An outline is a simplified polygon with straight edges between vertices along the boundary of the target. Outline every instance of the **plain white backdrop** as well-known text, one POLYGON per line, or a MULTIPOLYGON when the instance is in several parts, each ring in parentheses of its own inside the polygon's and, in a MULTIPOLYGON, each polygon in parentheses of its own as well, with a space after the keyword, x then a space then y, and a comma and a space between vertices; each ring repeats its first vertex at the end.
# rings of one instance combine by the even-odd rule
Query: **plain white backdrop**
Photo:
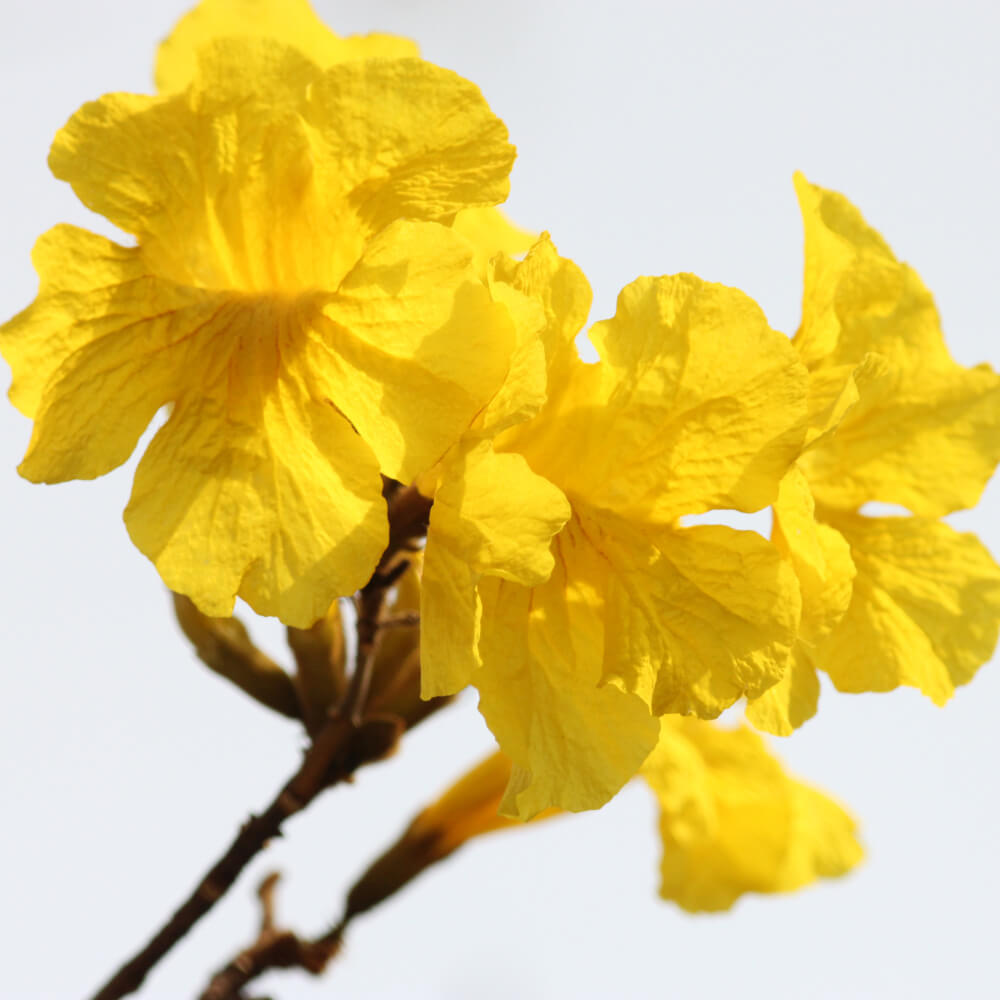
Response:
MULTIPOLYGON (((999 252, 997 13, 988 2, 616 2, 320 0, 316 8, 339 33, 384 29, 418 38, 426 57, 476 80, 520 147, 508 210, 526 227, 550 230, 561 251, 579 263, 595 287, 594 320, 611 314, 618 289, 637 275, 685 270, 740 287, 757 299, 778 329, 795 330, 801 289, 801 230, 790 177, 795 170, 852 198, 935 293, 953 352, 963 363, 1000 362, 996 295, 999 252)), ((645 788, 632 785, 604 810, 477 842, 352 928, 345 953, 321 982, 285 973, 258 990, 278 998, 720 998, 995 997, 996 900, 1000 894, 997 704, 1000 684, 994 663, 941 711, 912 691, 858 697, 824 690, 819 717, 778 748, 793 771, 840 796, 861 820, 869 859, 854 876, 791 896, 746 899, 727 915, 695 919, 658 900, 655 810, 645 788)), ((167 598, 151 565, 131 546, 121 521, 134 464, 100 481, 39 488, 16 477, 30 425, 6 404, 0 409, 1 655, 0 997, 59 1000, 84 996, 160 923, 253 809, 262 807, 294 766, 301 744, 295 728, 235 693, 196 662, 171 619, 167 598)), ((79 104, 110 90, 149 91, 155 44, 186 9, 184 0, 2 0, 0 26, 0 317, 16 313, 36 294, 29 249, 43 229, 64 220, 110 232, 49 175, 44 162, 51 136, 79 104)), ((196 996, 208 973, 253 934, 255 881, 273 866, 285 871, 280 917, 306 933, 337 915, 344 889, 421 805, 493 744, 469 696, 408 739, 403 755, 326 797, 300 818, 150 979, 142 996, 167 1000, 196 996)), ((994 482, 977 512, 951 518, 1000 553, 1000 490, 994 482)), ((263 640, 278 651, 281 631, 268 627, 263 640)))

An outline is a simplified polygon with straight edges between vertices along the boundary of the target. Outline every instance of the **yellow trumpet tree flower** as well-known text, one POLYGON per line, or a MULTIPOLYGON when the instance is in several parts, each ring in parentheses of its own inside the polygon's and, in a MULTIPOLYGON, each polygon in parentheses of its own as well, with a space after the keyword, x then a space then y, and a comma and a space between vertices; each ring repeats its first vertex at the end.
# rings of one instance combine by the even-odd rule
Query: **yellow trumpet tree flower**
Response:
MULTIPOLYGON (((659 740, 642 767, 641 776, 657 798, 662 849, 660 896, 691 912, 711 912, 728 909, 747 893, 771 894, 795 891, 820 879, 842 876, 858 865, 863 856, 853 818, 828 796, 787 775, 760 737, 747 727, 728 729, 698 719, 671 717, 662 719, 659 740)), ((513 771, 511 761, 499 751, 480 762, 415 817, 397 841, 376 860, 348 893, 345 921, 376 905, 472 839, 497 832, 525 828, 525 824, 497 813, 513 771)), ((531 823, 561 815, 558 809, 548 809, 533 817, 531 823)))
POLYGON ((843 876, 860 862, 864 853, 856 837, 856 824, 847 812, 825 794, 789 776, 750 728, 726 729, 694 719, 670 717, 661 720, 660 741, 643 766, 642 775, 656 795, 660 809, 659 827, 663 844, 660 895, 693 912, 726 910, 744 893, 780 893, 794 891, 819 879, 843 876))
POLYGON ((546 314, 547 400, 538 416, 500 433, 483 459, 506 462, 503 491, 485 489, 468 469, 451 492, 440 486, 428 534, 423 614, 439 633, 449 628, 449 646, 424 656, 424 693, 445 695, 471 682, 481 691, 480 708, 503 750, 516 764, 504 810, 525 819, 551 806, 574 810, 599 807, 636 773, 658 739, 658 715, 677 713, 713 718, 744 695, 758 695, 783 677, 798 625, 799 599, 795 576, 774 547, 756 534, 715 526, 680 527, 680 517, 719 508, 753 511, 771 504, 786 469, 799 453, 806 427, 806 373, 788 339, 770 329, 758 307, 741 293, 688 276, 640 279, 621 292, 616 316, 590 330, 602 360, 587 366, 576 355, 572 342, 589 309, 590 289, 581 273, 543 242, 519 265, 508 263, 504 275, 513 287, 543 304, 546 314), (448 568, 435 576, 435 563, 447 552, 448 568), (555 534, 543 561, 538 543, 555 534), (495 519, 506 527, 502 540, 490 525, 495 519))
POLYGON ((934 301, 914 270, 897 260, 888 246, 845 197, 813 185, 798 174, 796 184, 805 226, 806 261, 802 321, 794 343, 810 374, 810 428, 804 452, 783 481, 775 508, 774 540, 795 567, 802 586, 803 622, 791 669, 782 681, 751 702, 747 714, 757 727, 785 736, 816 713, 819 690, 817 670, 824 670, 842 692, 887 691, 902 685, 914 686, 941 705, 992 655, 1000 626, 1000 568, 975 535, 958 533, 938 517, 974 505, 1000 459, 1000 377, 987 364, 965 369, 947 351, 934 301), (902 505, 914 516, 870 517, 860 509, 870 501, 902 505))
POLYGON ((337 63, 370 58, 402 58, 419 56, 419 48, 415 41, 398 36, 379 33, 344 38, 331 31, 316 14, 308 0, 203 0, 182 17, 158 49, 155 67, 155 83, 160 92, 176 92, 185 90, 198 75, 198 50, 217 39, 225 37, 261 38, 278 42, 294 48, 319 67, 326 68, 337 63))
POLYGON ((351 593, 366 581, 387 541, 381 476, 409 483, 439 459, 504 382, 517 336, 511 312, 482 283, 474 246, 447 226, 461 209, 492 205, 505 198, 514 150, 474 84, 417 59, 364 59, 319 67, 297 50, 267 39, 229 38, 199 48, 197 70, 185 90, 159 97, 114 93, 81 108, 54 140, 49 165, 88 206, 134 237, 136 246, 121 245, 73 227, 59 225, 40 239, 33 256, 42 284, 35 303, 0 329, 0 347, 15 373, 10 398, 36 423, 20 472, 30 480, 50 482, 99 476, 125 461, 161 406, 171 411, 139 465, 125 518, 130 534, 173 590, 189 595, 207 615, 228 615, 237 593, 259 612, 305 627, 323 615, 336 595, 351 593))
MULTIPOLYGON (((382 33, 341 37, 331 30, 316 14, 308 0, 203 0, 182 17, 157 51, 155 78, 158 90, 165 93, 181 91, 189 86, 196 72, 198 50, 222 37, 248 37, 269 39, 294 48, 322 69, 344 62, 374 58, 419 57, 419 48, 416 42, 408 38, 382 33)), ((484 274, 489 258, 500 252, 512 255, 525 253, 534 241, 534 236, 511 223, 498 208, 491 207, 472 207, 459 210, 452 224, 453 228, 469 239, 476 249, 476 262, 484 274)))
POLYGON ((847 692, 915 685, 940 704, 990 656, 1000 624, 1000 569, 982 545, 939 519, 975 503, 1000 458, 1000 377, 986 366, 967 370, 948 355, 930 293, 843 197, 796 179, 807 239, 803 318, 794 341, 777 332, 744 293, 685 274, 638 278, 619 293, 616 314, 589 329, 600 360, 584 364, 574 345, 591 311, 591 288, 578 266, 501 215, 515 150, 474 84, 420 59, 415 42, 383 33, 342 39, 323 24, 307 0, 201 0, 158 49, 155 95, 109 94, 80 108, 54 139, 51 171, 124 235, 118 242, 72 226, 55 226, 36 243, 37 300, 0 328, 0 350, 13 368, 12 401, 34 424, 20 473, 38 483, 98 477, 125 462, 158 413, 165 416, 138 465, 124 521, 172 591, 180 624, 207 666, 274 711, 301 724, 309 744, 297 771, 239 833, 190 898, 96 996, 109 999, 130 993, 292 816, 363 767, 396 752, 403 735, 471 684, 500 749, 424 810, 349 892, 344 920, 313 943, 276 928, 268 900, 258 942, 217 973, 205 995, 234 996, 268 967, 296 965, 315 973, 338 951, 345 924, 474 837, 565 812, 599 807, 639 776, 660 805, 661 895, 690 911, 724 911, 745 893, 781 893, 851 870, 862 858, 853 819, 827 796, 789 777, 754 731, 709 722, 744 698, 755 726, 786 735, 816 711, 819 669, 847 692), (255 647, 248 631, 229 616, 236 597, 288 624, 294 673, 255 647), (773 537, 686 520, 711 511, 757 512, 774 507, 773 537), (904 505, 912 517, 867 517, 869 501, 904 505), (353 644, 337 597, 356 595, 353 644))

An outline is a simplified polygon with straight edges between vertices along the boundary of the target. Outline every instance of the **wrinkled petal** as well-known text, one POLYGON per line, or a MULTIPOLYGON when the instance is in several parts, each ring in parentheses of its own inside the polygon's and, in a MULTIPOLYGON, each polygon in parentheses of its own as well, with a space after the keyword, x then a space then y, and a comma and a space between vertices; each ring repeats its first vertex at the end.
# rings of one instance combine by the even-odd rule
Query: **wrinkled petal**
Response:
POLYGON ((817 713, 820 690, 819 678, 815 667, 810 659, 807 645, 800 640, 793 647, 787 670, 777 683, 756 697, 749 699, 746 708, 746 718, 757 729, 778 736, 788 736, 817 713))
POLYGON ((820 509, 820 514, 848 541, 857 571, 851 604, 837 628, 816 646, 815 662, 828 673, 840 691, 887 691, 903 685, 916 687, 938 704, 948 701, 957 686, 968 682, 993 653, 1000 625, 1000 568, 974 535, 958 533, 946 524, 920 518, 870 518, 820 509))
POLYGON ((495 453, 485 441, 461 452, 450 461, 434 499, 425 552, 421 604, 422 696, 427 697, 455 693, 470 682, 474 669, 482 663, 478 654, 481 609, 476 587, 482 575, 490 575, 529 587, 546 581, 554 566, 550 542, 569 517, 569 505, 558 489, 531 471, 522 456, 495 453))
POLYGON ((396 222, 370 242, 361 260, 327 302, 307 346, 307 363, 315 386, 336 404, 373 449, 386 476, 408 483, 436 462, 470 423, 503 382, 517 335, 509 312, 474 275, 471 245, 450 230, 430 223, 396 222))
POLYGON ((860 364, 815 369, 809 373, 809 391, 808 395, 809 423, 805 444, 805 449, 816 448, 838 429, 845 416, 855 405, 863 392, 869 392, 869 385, 887 376, 888 366, 884 358, 875 354, 867 354, 860 364))
POLYGON ((702 526, 645 534, 619 523, 582 517, 582 529, 605 569, 607 601, 604 677, 647 701, 656 715, 679 712, 712 719, 743 696, 757 696, 780 679, 786 671, 799 617, 799 593, 792 571, 769 543, 754 533, 737 531, 723 526, 702 526))
POLYGON ((516 262, 508 256, 497 259, 495 274, 497 280, 508 283, 520 292, 539 302, 545 311, 545 324, 543 338, 546 356, 549 363, 574 347, 574 340, 586 321, 592 302, 592 291, 584 274, 574 262, 561 256, 547 233, 543 233, 522 260, 516 262))
POLYGON ((576 356, 574 340, 589 312, 592 294, 585 276, 573 262, 560 256, 547 234, 542 234, 521 262, 502 255, 494 259, 491 286, 494 296, 504 302, 514 318, 519 337, 504 384, 477 420, 476 427, 482 434, 499 435, 505 429, 526 421, 537 414, 546 401, 550 383, 557 380, 552 373, 556 366, 571 362, 576 356))
POLYGON ((794 341, 806 365, 814 372, 860 364, 870 351, 879 354, 883 371, 863 393, 836 430, 803 460, 815 497, 827 506, 848 510, 872 500, 900 504, 923 516, 936 516, 974 506, 1000 458, 1000 378, 987 364, 968 369, 956 363, 948 353, 932 297, 913 270, 897 260, 883 239, 867 225, 859 212, 841 195, 813 186, 800 175, 795 178, 806 230, 806 271, 802 326, 794 341))
POLYGON ((190 90, 166 99, 114 93, 82 107, 56 137, 49 160, 55 175, 70 182, 83 203, 139 238, 149 256, 175 280, 212 287, 308 289, 334 287, 357 260, 366 239, 399 217, 449 222, 461 208, 494 204, 506 196, 513 153, 503 125, 491 112, 475 86, 452 73, 414 59, 370 60, 336 64, 323 71, 295 50, 263 38, 218 40, 199 51, 199 74, 190 90))
POLYGON ((779 552, 790 562, 800 583, 802 599, 801 639, 809 644, 829 632, 845 614, 851 599, 855 571, 848 542, 833 528, 815 520, 815 504, 806 478, 798 466, 794 466, 782 481, 774 508, 774 527, 772 539, 779 552))
POLYGON ((657 723, 641 700, 610 685, 600 686, 604 631, 601 611, 600 572, 595 555, 571 524, 554 541, 556 565, 548 581, 532 589, 488 576, 479 584, 483 608, 481 650, 483 666, 473 677, 481 695, 480 709, 504 753, 515 762, 514 774, 500 811, 526 820, 552 805, 572 811, 597 808, 610 799, 637 771, 657 739, 657 723))
POLYGON ((419 55, 416 43, 406 38, 378 33, 342 38, 333 33, 315 14, 308 0, 204 0, 182 17, 158 50, 156 64, 156 84, 159 91, 179 91, 189 85, 197 72, 197 49, 217 38, 227 36, 248 36, 270 38, 296 48, 322 68, 339 62, 376 57, 391 58, 415 56, 419 55))
POLYGON ((827 506, 850 511, 871 500, 899 504, 923 516, 935 516, 975 506, 1000 457, 1000 377, 985 365, 971 369, 955 368, 949 371, 927 371, 916 382, 904 371, 892 370, 868 387, 834 432, 802 459, 815 499, 827 506))
POLYGON ((20 471, 29 480, 51 482, 99 477, 124 462, 159 408, 175 398, 185 385, 197 381, 215 350, 214 341, 233 321, 234 308, 225 296, 177 286, 152 276, 138 248, 129 249, 71 227, 60 226, 43 236, 35 255, 43 286, 35 303, 1 329, 0 344, 15 373, 11 395, 36 418, 31 441, 20 471))
POLYGON ((452 227, 476 247, 476 265, 480 273, 485 277, 491 259, 499 253, 511 257, 524 255, 532 246, 538 237, 513 223, 501 210, 491 207, 466 209, 457 214, 452 227))
POLYGON ((811 184, 800 172, 794 178, 805 230, 805 279, 802 322, 794 342, 809 369, 859 363, 869 351, 882 355, 894 366, 922 368, 948 367, 954 364, 945 346, 933 300, 914 271, 897 260, 885 240, 867 224, 859 211, 843 195, 811 184))
POLYGON ((787 339, 769 328, 759 308, 742 293, 686 275, 638 279, 620 293, 616 317, 593 326, 590 336, 602 358, 598 365, 568 364, 551 391, 554 399, 540 417, 521 431, 516 445, 536 470, 555 481, 568 495, 635 520, 669 524, 679 516, 720 508, 754 511, 773 501, 779 480, 801 449, 806 423, 806 374, 787 339), (583 448, 589 460, 577 460, 583 448))
POLYGON ((798 636, 793 647, 788 669, 775 685, 748 700, 747 717, 756 728, 785 737, 816 714, 820 689, 816 670, 808 655, 815 642, 833 628, 845 614, 851 599, 855 570, 846 540, 834 529, 815 520, 815 505, 806 480, 798 466, 793 466, 782 481, 774 508, 773 544, 794 570, 800 586, 802 610, 798 636))
POLYGON ((170 589, 189 595, 202 610, 217 617, 230 614, 237 594, 260 614, 275 615, 288 624, 305 628, 324 615, 336 596, 353 592, 366 582, 387 542, 387 527, 377 466, 368 448, 333 407, 311 400, 295 380, 277 376, 269 387, 243 393, 237 408, 220 392, 182 398, 139 464, 125 519, 132 540, 152 560, 170 589))
POLYGON ((645 763, 642 772, 658 800, 663 848, 660 894, 692 912, 726 910, 746 892, 770 893, 791 891, 818 879, 842 875, 858 863, 862 855, 852 818, 832 800, 787 776, 756 734, 746 728, 726 730, 692 719, 663 719, 659 743, 645 763))

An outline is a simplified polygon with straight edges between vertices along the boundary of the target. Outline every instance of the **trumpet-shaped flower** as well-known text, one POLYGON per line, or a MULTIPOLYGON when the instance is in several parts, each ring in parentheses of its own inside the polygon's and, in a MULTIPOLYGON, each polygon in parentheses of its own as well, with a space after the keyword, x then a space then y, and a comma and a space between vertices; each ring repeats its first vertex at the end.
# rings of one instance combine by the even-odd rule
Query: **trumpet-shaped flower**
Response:
POLYGON ((182 17, 158 49, 155 72, 156 86, 162 93, 186 90, 197 75, 197 50, 219 38, 234 37, 270 39, 295 48, 319 67, 326 68, 336 63, 371 58, 399 58, 419 56, 418 46, 411 39, 380 33, 343 38, 331 31, 316 14, 307 0, 203 0, 182 17))
POLYGON ((749 707, 750 720, 763 729, 786 735, 816 712, 819 689, 816 668, 825 670, 839 689, 852 692, 890 690, 900 685, 915 686, 940 705, 991 656, 1000 623, 1000 568, 975 536, 960 533, 935 518, 976 503, 1000 456, 1000 377, 985 364, 968 370, 953 360, 946 348, 934 302, 914 270, 903 264, 847 200, 796 177, 806 234, 806 265, 802 323, 794 342, 810 372, 811 426, 806 449, 783 483, 775 509, 775 541, 796 568, 803 591, 803 627, 789 675, 749 707), (898 504, 912 511, 913 517, 867 517, 859 509, 870 500, 898 504))
POLYGON ((470 567, 464 577, 441 573, 457 587, 423 595, 425 614, 447 606, 453 634, 449 649, 424 658, 425 694, 445 694, 471 681, 481 690, 480 707, 503 750, 516 764, 504 810, 526 818, 552 805, 575 810, 601 806, 637 771, 658 738, 657 714, 678 713, 713 717, 745 694, 758 694, 782 678, 797 627, 799 602, 795 577, 772 546, 755 534, 715 526, 679 527, 680 517, 721 507, 750 511, 769 504, 788 465, 799 452, 805 427, 805 372, 788 340, 770 329, 756 305, 740 293, 687 276, 637 280, 620 295, 617 315, 590 331, 603 361, 586 366, 571 345, 589 305, 589 289, 583 276, 548 247, 505 269, 513 287, 542 303, 546 314, 547 400, 538 417, 501 432, 489 453, 498 464, 494 490, 453 486, 454 496, 431 513, 424 586, 440 551, 447 551, 451 565, 470 567), (488 566, 500 551, 488 526, 493 515, 518 526, 519 550, 488 566))
POLYGON ((496 203, 506 195, 513 149, 474 84, 417 59, 368 59, 319 67, 294 49, 264 39, 223 39, 200 49, 198 68, 188 88, 165 97, 112 94, 79 110, 55 139, 49 165, 87 204, 137 240, 127 247, 72 227, 59 226, 41 238, 34 254, 42 285, 36 302, 0 330, 0 345, 15 374, 10 398, 35 424, 21 473, 34 481, 98 477, 126 460, 159 408, 170 409, 140 464, 125 517, 130 534, 172 589, 189 595, 206 614, 226 615, 237 593, 261 613, 304 627, 324 614, 333 598, 365 583, 387 539, 381 476, 410 482, 450 448, 504 381, 517 337, 511 313, 480 280, 473 245, 447 227, 459 210, 496 203))
POLYGON ((746 728, 727 730, 693 719, 663 718, 659 743, 643 765, 642 774, 656 795, 660 808, 660 832, 663 844, 660 894, 690 911, 727 910, 742 894, 790 892, 822 878, 842 876, 858 864, 864 854, 855 836, 855 821, 835 802, 822 793, 788 776, 755 733, 746 728))
MULTIPOLYGON (((697 719, 663 718, 658 742, 643 765, 641 775, 658 800, 662 848, 660 896, 692 912, 725 910, 746 893, 782 893, 795 891, 819 879, 842 876, 857 865, 863 855, 853 820, 838 804, 824 794, 788 776, 757 734, 746 728, 730 730, 697 719)), ((509 758, 497 752, 460 777, 440 798, 417 815, 399 839, 376 861, 351 891, 348 908, 352 914, 370 908, 470 840, 499 831, 524 828, 522 823, 497 813, 513 770, 509 758)), ((535 816, 532 822, 560 815, 551 808, 535 816)))
MULTIPOLYGON (((296 49, 318 66, 325 69, 338 63, 375 58, 418 57, 418 44, 407 38, 381 33, 342 37, 330 30, 316 14, 307 0, 203 0, 180 20, 158 49, 155 76, 158 90, 165 93, 181 91, 190 85, 196 72, 199 49, 223 37, 269 39, 296 49)), ((500 252, 512 255, 526 253, 536 237, 511 223, 496 207, 462 208, 454 218, 453 228, 470 240, 476 249, 476 264, 484 274, 490 258, 500 252)), ((255 81, 246 81, 252 89, 255 81)))

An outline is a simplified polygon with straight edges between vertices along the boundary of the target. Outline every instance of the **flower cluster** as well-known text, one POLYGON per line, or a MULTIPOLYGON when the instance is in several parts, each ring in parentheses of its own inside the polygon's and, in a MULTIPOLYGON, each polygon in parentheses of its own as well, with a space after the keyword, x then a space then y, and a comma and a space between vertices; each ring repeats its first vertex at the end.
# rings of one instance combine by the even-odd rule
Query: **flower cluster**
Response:
POLYGON ((41 285, 36 301, 0 329, 0 349, 13 370, 11 400, 35 425, 20 474, 39 483, 98 477, 125 462, 158 412, 166 415, 139 464, 124 522, 167 585, 207 616, 229 616, 238 596, 259 613, 305 630, 369 580, 390 540, 385 496, 410 487, 432 504, 419 575, 419 662, 425 698, 477 687, 482 713, 511 765, 491 767, 485 800, 517 818, 599 807, 639 773, 662 806, 663 893, 689 909, 722 909, 744 891, 781 891, 852 868, 860 854, 849 817, 827 798, 786 777, 751 729, 723 730, 708 722, 743 699, 756 728, 787 735, 816 712, 820 669, 843 691, 882 691, 911 684, 941 704, 991 656, 1000 623, 1000 569, 980 543, 937 519, 975 503, 1000 457, 1000 377, 986 366, 966 370, 949 356, 930 294, 845 198, 796 178, 807 240, 802 324, 794 339, 774 330, 747 294, 687 274, 638 278, 621 291, 615 315, 588 329, 600 360, 584 364, 574 346, 590 312, 590 285, 547 235, 530 237, 500 215, 515 150, 475 84, 419 58, 414 43, 385 35, 340 39, 319 23, 305 0, 202 0, 159 49, 156 95, 112 94, 83 106, 54 139, 49 164, 85 203, 133 239, 121 244, 66 225, 44 234, 33 254, 41 285), (772 537, 684 519, 713 510, 751 512, 774 508, 772 537), (872 500, 904 506, 912 517, 868 517, 861 508, 872 500))

